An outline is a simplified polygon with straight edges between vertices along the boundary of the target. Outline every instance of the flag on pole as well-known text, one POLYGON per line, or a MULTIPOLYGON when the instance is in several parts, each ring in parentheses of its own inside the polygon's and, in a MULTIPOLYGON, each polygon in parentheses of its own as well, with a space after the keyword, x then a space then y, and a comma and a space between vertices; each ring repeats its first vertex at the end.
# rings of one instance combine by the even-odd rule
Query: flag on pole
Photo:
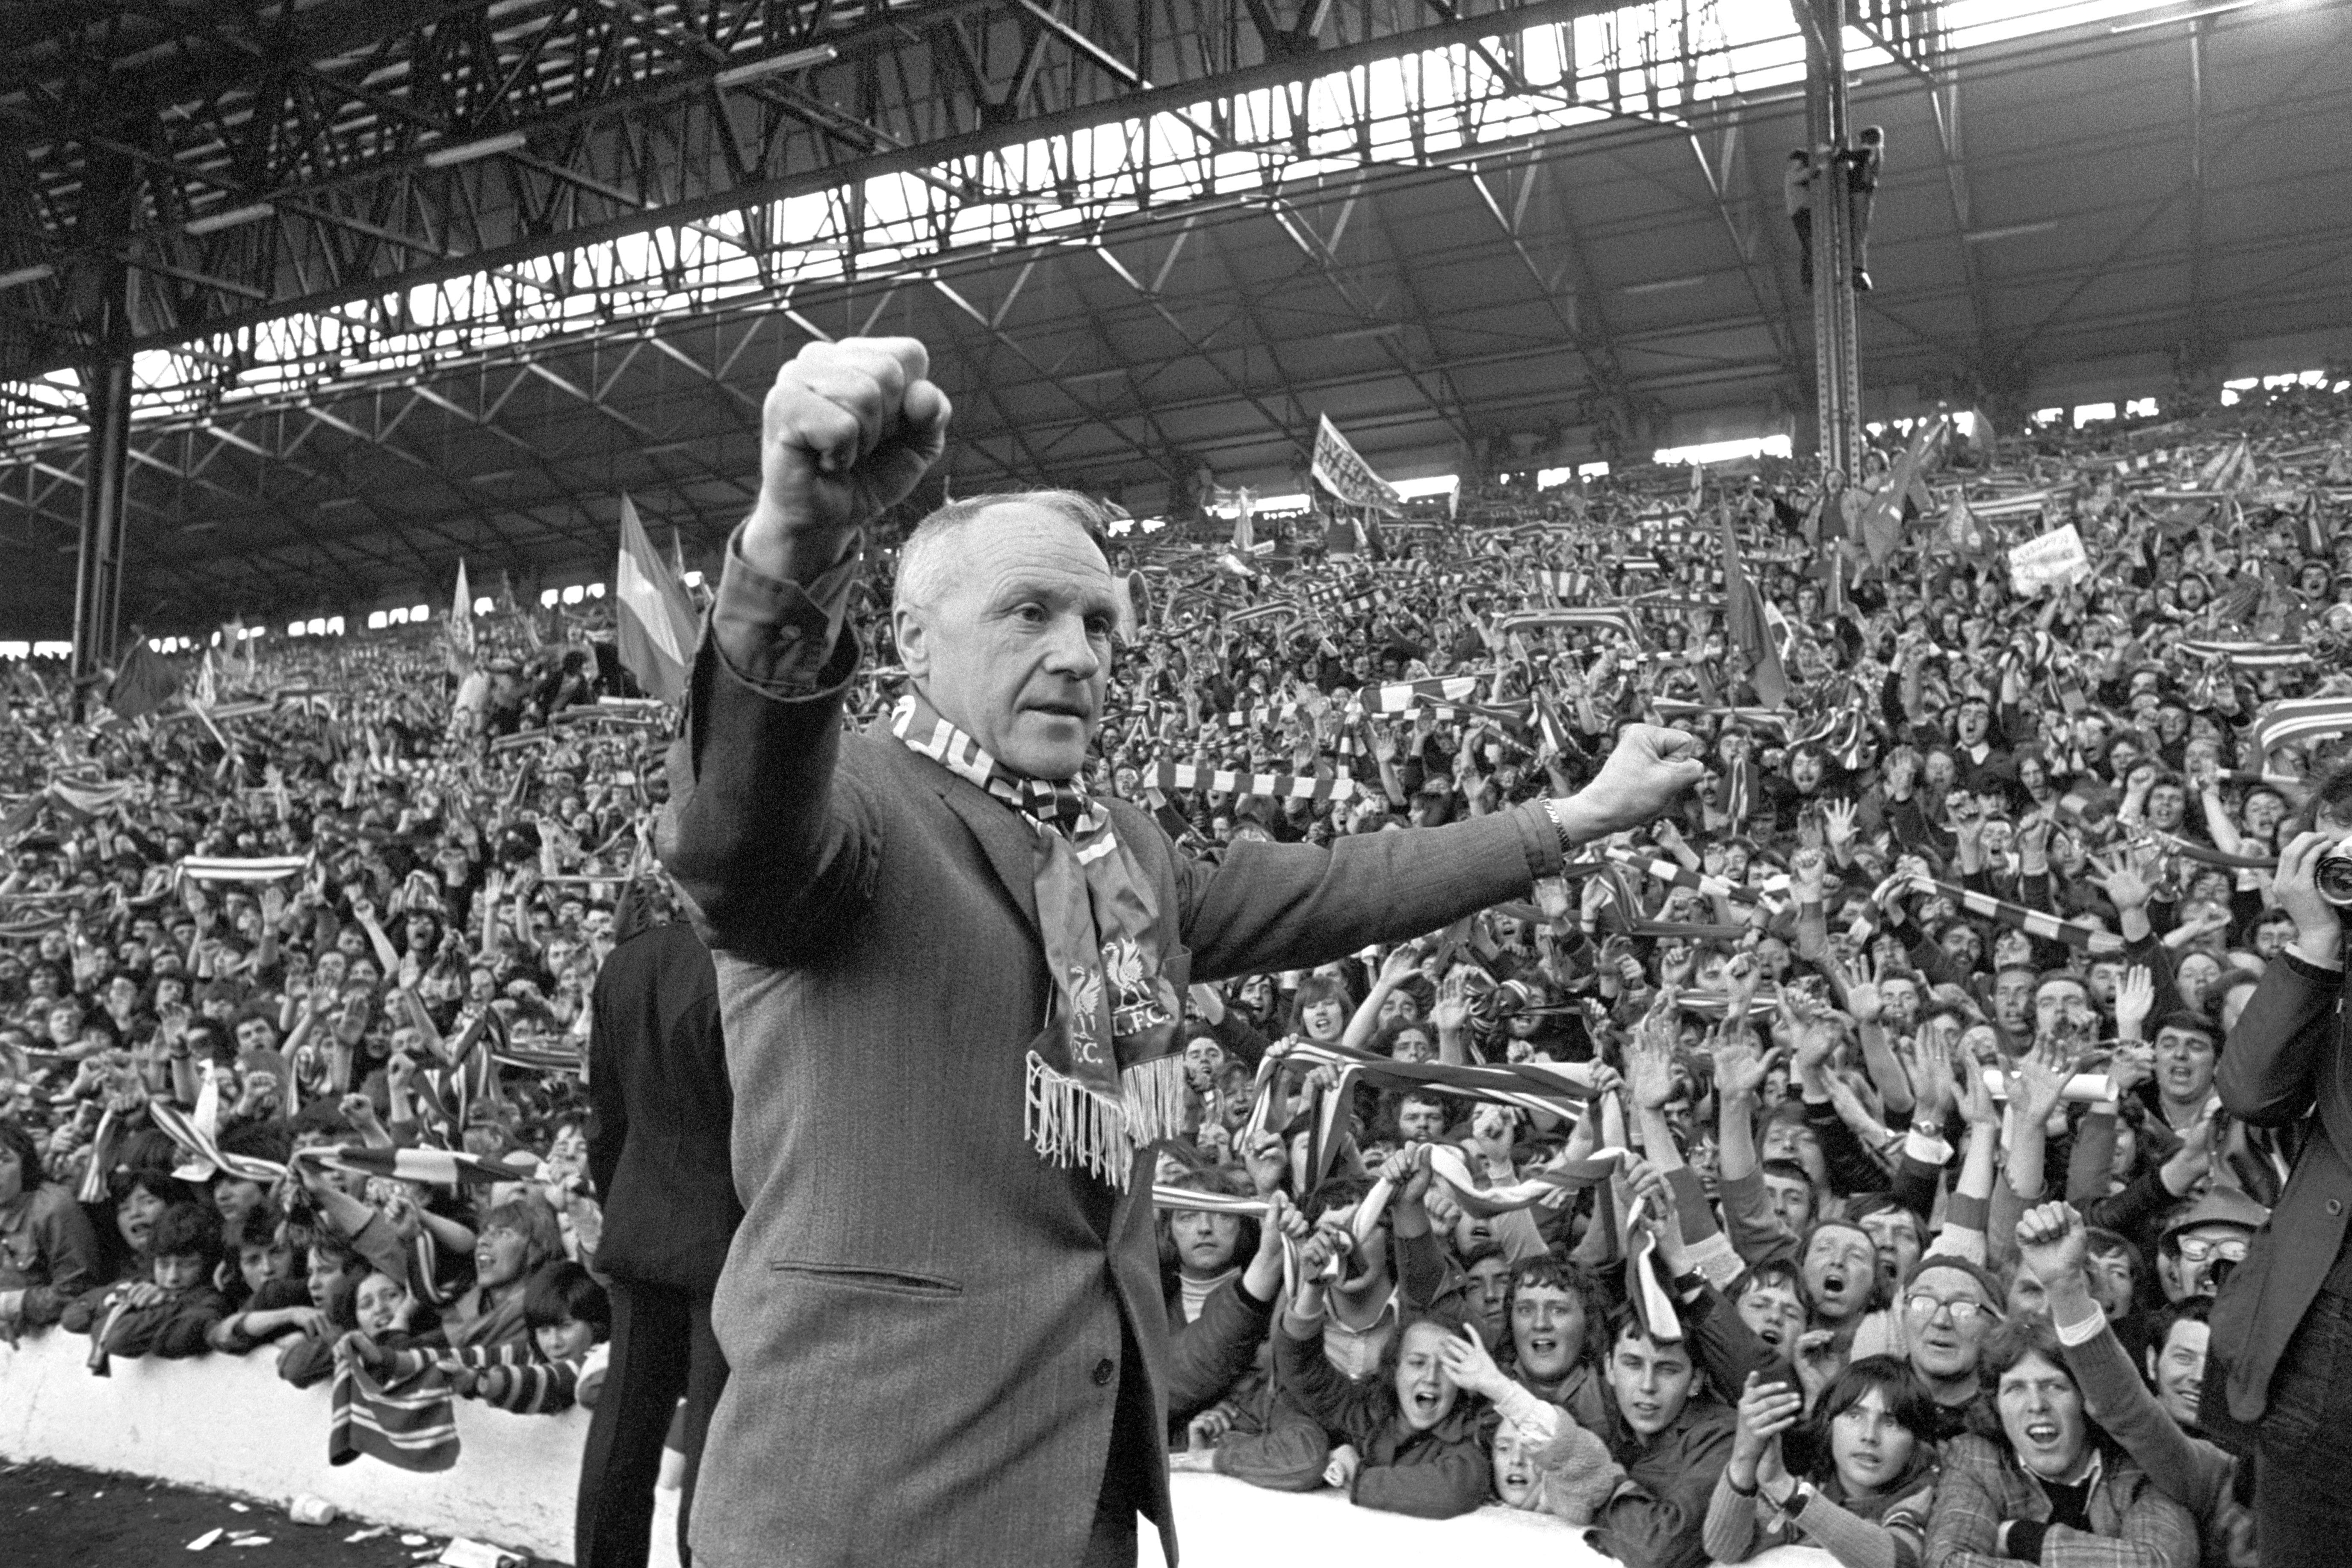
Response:
POLYGON ((617 643, 620 660, 646 692, 676 706, 684 703, 698 633, 697 617, 686 591, 651 545, 629 496, 621 498, 621 540, 615 573, 617 643))
POLYGON ((1740 562, 1734 528, 1727 508, 1722 514, 1727 627, 1738 656, 1763 704, 1773 709, 1786 706, 1790 689, 1759 594, 1740 562))
POLYGON ((121 719, 134 720, 159 709, 180 689, 180 675, 177 668, 152 650, 144 637, 136 637, 106 692, 105 702, 121 719))
POLYGON ((1861 518, 1861 532, 1874 566, 1882 567, 1901 542, 1904 528, 1904 510, 1919 478, 1944 440, 1949 423, 1941 416, 1916 424, 1905 448, 1886 479, 1865 506, 1861 518))
POLYGON ((458 563, 448 629, 448 641, 453 667, 463 669, 470 667, 475 650, 474 629, 471 623, 472 599, 466 564, 462 557, 458 563))

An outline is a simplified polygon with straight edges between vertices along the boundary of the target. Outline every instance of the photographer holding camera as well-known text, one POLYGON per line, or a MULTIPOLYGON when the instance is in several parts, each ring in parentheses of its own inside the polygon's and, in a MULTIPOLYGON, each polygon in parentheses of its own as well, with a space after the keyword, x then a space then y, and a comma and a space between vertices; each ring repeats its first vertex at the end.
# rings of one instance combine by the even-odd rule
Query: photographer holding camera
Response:
POLYGON ((2205 1378, 2204 1423, 2258 1457, 2254 1510, 2264 1568, 2298 1568, 2341 1562, 2342 1543, 2352 1531, 2352 1497, 2341 1485, 2338 1443, 2326 1436, 2352 1417, 2352 1251, 2347 1248, 2347 1203, 2352 1203, 2352 1064, 2342 1032, 2343 910, 2352 903, 2352 859, 2341 847, 2352 829, 2352 769, 2339 769, 2320 787, 2280 858, 2275 897, 2295 923, 2296 938, 2265 971, 2220 1061, 2215 1082, 2227 1110, 2254 1126, 2296 1127, 2304 1139, 2281 1200, 2220 1293, 2211 1317, 2214 1371, 2205 1378))

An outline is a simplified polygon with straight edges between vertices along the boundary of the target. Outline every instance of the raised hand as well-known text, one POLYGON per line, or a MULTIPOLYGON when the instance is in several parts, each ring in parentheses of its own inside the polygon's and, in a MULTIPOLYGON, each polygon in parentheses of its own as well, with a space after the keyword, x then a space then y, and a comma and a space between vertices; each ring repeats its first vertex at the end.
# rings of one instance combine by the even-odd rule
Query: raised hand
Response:
POLYGON ((1856 834, 1858 808, 1852 801, 1832 799, 1823 805, 1822 822, 1828 842, 1834 848, 1842 850, 1853 842, 1856 834))
POLYGON ((2116 987, 2116 1008, 2118 1036, 2126 1040, 2137 1040, 2154 1006, 2155 993, 2151 968, 2144 965, 2134 965, 2127 970, 2116 987))
POLYGON ((2034 1277, 2047 1286, 2084 1272, 2087 1258, 2087 1233, 2081 1215, 2069 1203, 2051 1202, 2030 1207, 2019 1218, 2016 1234, 2021 1259, 2034 1277))
POLYGON ((1636 1108, 1645 1110, 1661 1110, 1674 1096, 1674 1036, 1670 1025, 1660 1016, 1661 1009, 1654 1006, 1634 1030, 1625 1047, 1626 1080, 1636 1108))
POLYGON ((1748 1489, 1756 1487, 1767 1450, 1777 1451, 1781 1435, 1792 1427, 1804 1413, 1805 1397, 1781 1382, 1763 1382, 1753 1371, 1747 1376, 1738 1408, 1738 1417, 1728 1468, 1734 1485, 1748 1489))
POLYGON ((1981 1071, 1973 1059, 1962 1053, 1955 1058, 1958 1104, 1964 1118, 1971 1127, 1999 1128, 2000 1112, 1993 1100, 1981 1071))
POLYGON ((1457 1388, 1491 1398, 1507 1387, 1509 1383, 1474 1329, 1465 1327, 1442 1342, 1439 1348, 1440 1364, 1447 1379, 1457 1388))
POLYGON ((1915 1101, 1914 1124, 1930 1135, 1939 1136, 1958 1097, 1950 1046, 1933 1027, 1922 1029, 1916 1037, 1907 1064, 1915 1101))
POLYGON ((835 560, 847 533, 904 497, 944 452, 950 409, 946 395, 928 379, 929 357, 925 345, 908 337, 811 342, 781 369, 762 405, 761 492, 746 528, 742 547, 752 564, 821 569, 835 560))
POLYGON ((1837 1347, 1835 1331, 1828 1329, 1811 1329, 1800 1335, 1793 1351, 1793 1363, 1804 1392, 1805 1403, 1809 1405, 1818 1399, 1836 1375, 1843 1359, 1837 1347))
POLYGON ((2132 857, 2119 853, 2096 862, 2091 879, 2104 891, 2119 910, 2144 908, 2153 897, 2153 887, 2147 875, 2147 867, 2132 857))
POLYGON ((1767 1061, 1746 1027, 1727 1027, 1710 1047, 1715 1066, 1715 1081, 1717 1092, 1728 1100, 1746 1101, 1754 1100, 1768 1074, 1767 1061))
POLYGON ((2087 1055, 2080 1057, 2055 1040, 2037 1040, 2012 1068, 2008 1087, 2011 1103, 2021 1119, 2021 1125, 2035 1125, 2046 1121, 2063 1095, 2067 1084, 2089 1059, 2087 1055))
POLYGON ((2336 958, 2342 941, 2341 912, 2320 893, 2315 880, 2319 863, 2335 848, 2337 835, 2316 831, 2301 834, 2290 840, 2282 852, 2274 883, 2274 897, 2296 924, 2298 947, 2315 957, 2336 958))

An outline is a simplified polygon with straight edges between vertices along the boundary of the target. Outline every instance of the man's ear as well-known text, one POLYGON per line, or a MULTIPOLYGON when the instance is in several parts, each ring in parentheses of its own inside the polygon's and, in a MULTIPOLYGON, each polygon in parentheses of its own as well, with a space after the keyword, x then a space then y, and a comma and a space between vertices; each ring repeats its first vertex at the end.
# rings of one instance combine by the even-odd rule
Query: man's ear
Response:
POLYGON ((911 606, 898 605, 892 612, 892 627, 894 639, 902 665, 912 678, 921 679, 928 675, 929 662, 928 629, 918 610, 911 606))

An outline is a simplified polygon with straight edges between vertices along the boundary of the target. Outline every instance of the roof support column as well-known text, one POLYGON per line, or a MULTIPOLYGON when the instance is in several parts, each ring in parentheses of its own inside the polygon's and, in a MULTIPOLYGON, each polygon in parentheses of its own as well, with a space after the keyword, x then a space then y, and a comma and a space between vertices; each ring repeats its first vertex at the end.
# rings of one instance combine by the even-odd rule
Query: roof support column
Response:
MULTIPOLYGON (((121 243, 106 243, 94 292, 79 302, 89 355, 80 371, 88 407, 89 451, 79 525, 71 661, 77 718, 92 694, 85 683, 115 656, 119 638, 131 394, 131 271, 119 258, 121 243)), ((128 156, 93 153, 85 216, 101 234, 118 240, 128 234, 138 186, 136 171, 128 156)))
POLYGON ((1811 184, 1811 223, 1818 449, 1824 468, 1851 481, 1862 450, 1858 342, 1854 293, 1853 212, 1843 153, 1852 142, 1843 43, 1849 0, 1792 0, 1806 43, 1806 100, 1808 144, 1818 159, 1811 184))

